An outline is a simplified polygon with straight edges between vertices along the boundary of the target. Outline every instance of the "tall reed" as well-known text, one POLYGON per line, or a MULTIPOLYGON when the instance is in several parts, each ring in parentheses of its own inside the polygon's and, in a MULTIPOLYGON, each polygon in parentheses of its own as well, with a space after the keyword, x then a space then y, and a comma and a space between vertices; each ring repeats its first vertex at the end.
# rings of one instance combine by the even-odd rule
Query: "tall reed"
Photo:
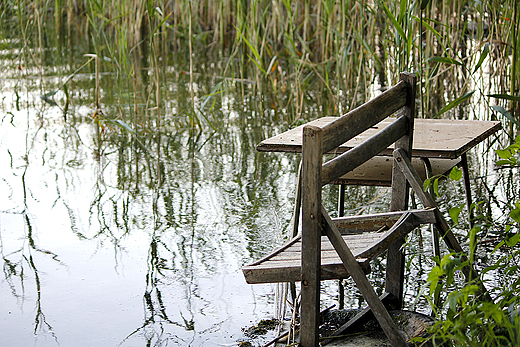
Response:
MULTIPOLYGON (((128 86, 132 85, 131 73, 136 66, 130 55, 144 46, 159 44, 161 55, 183 54, 190 62, 189 76, 193 85, 194 63, 211 50, 228 59, 223 68, 224 77, 240 80, 253 80, 255 93, 272 95, 273 105, 278 109, 292 108, 301 112, 306 100, 328 104, 326 112, 337 114, 364 101, 362 95, 367 95, 369 85, 376 81, 382 86, 394 83, 399 71, 408 70, 419 74, 423 96, 423 117, 433 117, 449 111, 453 117, 466 117, 457 107, 474 98, 485 99, 490 92, 517 97, 520 74, 518 66, 519 35, 518 6, 515 0, 470 2, 460 0, 450 1, 328 0, 297 1, 279 0, 181 0, 173 2, 164 0, 82 0, 55 0, 51 3, 32 0, 9 0, 1 6, 3 13, 18 11, 21 29, 42 30, 31 24, 35 15, 42 18, 52 13, 56 28, 61 28, 66 19, 69 29, 72 21, 78 20, 96 54, 103 58, 103 69, 113 69, 127 77, 128 86), (486 87, 481 86, 483 79, 489 80, 486 87)), ((515 109, 514 100, 508 108, 515 109)), ((199 96, 194 94, 190 97, 194 100, 199 96)))

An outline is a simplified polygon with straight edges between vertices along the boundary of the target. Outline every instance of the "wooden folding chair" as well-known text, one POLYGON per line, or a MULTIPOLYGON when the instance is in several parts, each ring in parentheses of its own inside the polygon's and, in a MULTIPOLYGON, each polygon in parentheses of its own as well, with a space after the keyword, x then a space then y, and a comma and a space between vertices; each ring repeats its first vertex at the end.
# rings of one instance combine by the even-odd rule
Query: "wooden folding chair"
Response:
MULTIPOLYGON (((320 311, 320 280, 352 277, 370 307, 344 326, 350 326, 372 312, 393 346, 406 346, 406 342, 388 313, 387 306, 398 310, 402 304, 404 276, 404 258, 401 249, 405 235, 422 224, 435 224, 442 233, 449 248, 458 252, 463 251, 430 196, 422 190, 421 180, 410 162, 412 146, 416 76, 402 72, 400 82, 379 96, 323 127, 305 126, 303 130, 302 165, 302 233, 287 244, 260 260, 243 268, 247 283, 260 283, 301 281, 300 346, 318 346, 318 334, 320 311), (349 217, 331 218, 322 205, 322 187, 336 180, 395 143, 391 190, 390 213, 349 217), (323 164, 323 155, 395 113, 397 117, 392 123, 358 146, 323 164), (365 275, 370 269, 368 261, 387 250, 387 265, 384 295, 379 298, 365 275), (409 184, 415 190, 425 208, 421 210, 408 210, 409 184)), ((467 266, 464 272, 470 278, 478 278, 473 270, 467 266)))

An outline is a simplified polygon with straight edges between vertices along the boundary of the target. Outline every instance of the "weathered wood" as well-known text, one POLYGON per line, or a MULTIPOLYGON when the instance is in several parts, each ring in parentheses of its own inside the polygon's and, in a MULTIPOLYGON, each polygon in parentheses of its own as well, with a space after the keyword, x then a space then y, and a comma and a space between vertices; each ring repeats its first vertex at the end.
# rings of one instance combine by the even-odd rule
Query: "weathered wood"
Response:
MULTIPOLYGON (((500 121, 455 120, 445 119, 415 119, 413 146, 413 157, 457 159, 464 153, 493 134, 499 131, 502 127, 500 121)), ((302 135, 303 125, 262 141, 257 147, 257 151, 277 152, 300 153, 302 144, 302 135)), ((393 122, 396 118, 387 118, 329 152, 339 154, 343 153, 360 144, 393 122)), ((323 128, 328 124, 338 119, 338 117, 322 117, 306 124, 313 125, 323 128)), ((391 157, 394 149, 389 147, 380 154, 391 157)))
POLYGON ((403 214, 409 212, 413 214, 418 223, 422 224, 435 223, 435 218, 433 209, 424 209, 420 210, 397 211, 382 213, 361 215, 342 217, 332 218, 336 226, 342 234, 360 232, 372 231, 381 229, 383 227, 391 228, 403 214))
MULTIPOLYGON (((353 216, 333 219, 334 224, 341 230, 345 230, 352 233, 341 235, 343 239, 367 274, 370 270, 367 260, 372 259, 383 251, 387 245, 393 241, 395 237, 399 237, 404 229, 393 231, 401 227, 395 223, 407 213, 414 217, 408 228, 412 229, 421 224, 436 222, 434 208, 426 210, 412 210, 405 212, 395 212, 378 215, 353 216), (373 232, 382 228, 387 230, 380 232, 373 232)), ((247 282, 251 284, 256 283, 269 283, 295 281, 301 281, 301 237, 300 235, 275 251, 252 264, 246 266, 242 269, 247 282)), ((321 235, 321 280, 346 278, 350 276, 348 272, 343 266, 340 257, 327 237, 321 235)))
POLYGON ((313 347, 318 345, 318 332, 319 324, 321 265, 321 219, 320 215, 321 201, 321 173, 323 146, 323 134, 320 128, 312 126, 306 126, 303 130, 302 171, 303 178, 302 187, 302 229, 301 290, 301 322, 300 345, 304 347, 313 347))
MULTIPOLYGON (((404 265, 405 261, 402 246, 404 242, 404 238, 400 238, 388 247, 385 283, 385 291, 390 292, 397 301, 396 305, 401 309, 403 297, 404 273, 404 265)), ((401 73, 400 79, 408 85, 406 105, 401 110, 401 119, 407 119, 409 126, 408 133, 395 142, 395 148, 399 148, 404 151, 409 158, 411 158, 414 129, 415 104, 416 86, 416 79, 415 75, 407 73, 401 73)), ((394 166, 392 174, 392 192, 390 206, 390 211, 402 211, 408 209, 409 185, 404 175, 396 166, 394 161, 394 166)))
POLYGON ((325 153, 336 148, 342 144, 373 126, 394 113, 405 104, 407 96, 406 90, 408 87, 405 82, 400 82, 394 86, 375 98, 369 101, 332 122, 324 126, 323 149, 325 153))
POLYGON ((325 185, 333 181, 362 164, 385 149, 408 132, 410 123, 406 117, 401 117, 378 133, 368 139, 360 145, 341 155, 329 161, 323 165, 322 172, 322 185, 325 185))
POLYGON ((326 226, 325 231, 330 240, 355 282, 371 309, 384 332, 393 346, 403 347, 407 346, 406 342, 384 306, 377 295, 348 247, 343 240, 339 232, 322 206, 322 217, 326 226))
MULTIPOLYGON (((425 193, 422 186, 420 183, 418 174, 414 169, 406 155, 402 149, 396 149, 394 152, 394 157, 397 162, 400 169, 406 177, 424 207, 436 207, 436 204, 432 197, 426 192, 425 193)), ((442 237, 449 249, 457 253, 464 253, 462 248, 452 232, 447 222, 441 212, 437 208, 435 211, 437 221, 435 225, 440 232, 442 237)), ((492 300, 480 277, 473 267, 468 265, 463 268, 463 272, 468 282, 475 281, 480 289, 479 294, 484 300, 488 301, 492 300)), ((463 254, 462 261, 464 262, 468 259, 463 254)))
MULTIPOLYGON (((393 165, 393 157, 380 156, 376 156, 361 165, 338 179, 331 182, 333 184, 353 185, 372 186, 391 186, 392 171, 393 165)), ((429 162, 431 166, 431 176, 438 175, 448 174, 452 168, 460 163, 462 159, 454 159, 420 158, 414 157, 411 162, 423 182, 428 177, 425 163, 429 162)))

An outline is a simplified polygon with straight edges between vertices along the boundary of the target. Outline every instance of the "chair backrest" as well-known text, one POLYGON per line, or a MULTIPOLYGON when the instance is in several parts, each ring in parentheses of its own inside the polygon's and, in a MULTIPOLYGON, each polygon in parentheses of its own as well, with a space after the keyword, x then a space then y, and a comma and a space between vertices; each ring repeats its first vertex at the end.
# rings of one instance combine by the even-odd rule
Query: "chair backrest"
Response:
MULTIPOLYGON (((321 128, 311 125, 305 126, 303 130, 302 167, 303 184, 302 195, 302 211, 303 225, 306 225, 305 219, 320 219, 311 217, 319 216, 321 205, 321 187, 333 181, 346 174, 395 143, 395 148, 403 148, 410 158, 412 148, 413 128, 415 101, 415 75, 408 73, 402 73, 399 83, 389 89, 377 97, 321 128), (323 164, 323 154, 329 152, 390 116, 397 112, 397 119, 361 144, 323 164)), ((392 176, 392 189, 393 195, 390 210, 403 210, 407 208, 406 181, 400 172, 394 172, 392 176), (400 184, 403 188, 399 189, 400 184)))

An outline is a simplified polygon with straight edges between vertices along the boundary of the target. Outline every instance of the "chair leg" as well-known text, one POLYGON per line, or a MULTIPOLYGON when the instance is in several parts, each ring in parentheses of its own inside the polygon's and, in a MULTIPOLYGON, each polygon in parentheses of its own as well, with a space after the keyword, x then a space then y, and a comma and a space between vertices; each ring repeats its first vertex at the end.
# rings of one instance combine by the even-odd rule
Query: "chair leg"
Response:
POLYGON ((360 266, 357 262, 352 253, 344 241, 339 231, 334 224, 325 210, 323 206, 321 206, 324 230, 329 239, 343 262, 344 266, 348 269, 350 275, 353 279, 369 305, 376 318, 389 340, 392 346, 402 347, 407 346, 405 340, 399 331, 395 323, 390 316, 380 299, 375 292, 373 287, 369 282, 360 266))
POLYGON ((466 197, 466 203, 468 211, 470 229, 471 228, 473 227, 473 210, 471 209, 472 201, 470 182, 469 171, 466 152, 461 157, 461 164, 463 172, 464 184, 465 191, 466 197))

